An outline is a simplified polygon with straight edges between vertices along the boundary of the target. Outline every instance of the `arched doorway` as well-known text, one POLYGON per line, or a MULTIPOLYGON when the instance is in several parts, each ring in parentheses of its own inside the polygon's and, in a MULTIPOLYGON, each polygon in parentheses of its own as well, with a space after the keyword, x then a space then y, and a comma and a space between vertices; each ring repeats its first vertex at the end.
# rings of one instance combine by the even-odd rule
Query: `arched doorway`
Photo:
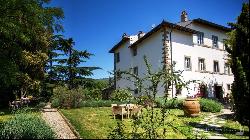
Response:
POLYGON ((206 98, 207 96, 206 89, 206 85, 205 84, 201 84, 200 87, 200 92, 202 96, 202 97, 206 98))
POLYGON ((196 97, 200 97, 205 98, 207 97, 207 89, 206 84, 203 83, 199 84, 197 96, 196 94, 196 97))
POLYGON ((222 85, 215 84, 214 87, 214 97, 220 101, 223 101, 223 94, 222 85))

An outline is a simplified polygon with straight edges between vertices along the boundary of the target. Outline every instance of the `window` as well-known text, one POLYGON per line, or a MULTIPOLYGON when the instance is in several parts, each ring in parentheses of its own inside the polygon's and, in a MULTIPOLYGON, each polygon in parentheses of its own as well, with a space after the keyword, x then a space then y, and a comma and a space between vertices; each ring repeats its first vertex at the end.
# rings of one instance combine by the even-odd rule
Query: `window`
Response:
POLYGON ((201 32, 197 34, 198 38, 197 42, 199 45, 204 44, 204 33, 201 32))
POLYGON ((173 66, 177 64, 177 63, 178 62, 174 61, 172 62, 173 66))
POLYGON ((231 75, 232 74, 230 66, 228 64, 228 75, 231 75))
POLYGON ((121 78, 121 73, 119 69, 118 71, 116 71, 117 80, 120 80, 121 78))
POLYGON ((227 84, 227 90, 231 90, 231 85, 229 84, 227 84))
POLYGON ((199 58, 198 63, 199 72, 200 71, 205 71, 205 59, 201 58, 199 58))
POLYGON ((214 61, 214 72, 219 72, 219 62, 218 61, 214 61))
POLYGON ((176 87, 176 95, 181 95, 182 89, 181 87, 176 85, 175 89, 176 87))
POLYGON ((119 52, 117 53, 115 53, 115 59, 116 63, 120 62, 120 57, 119 52))
POLYGON ((213 35, 212 36, 212 45, 214 48, 218 48, 218 37, 213 35))
POLYGON ((223 40, 223 50, 227 50, 225 49, 228 48, 228 44, 225 42, 228 40, 224 39, 223 40))
POLYGON ((185 70, 191 70, 191 58, 190 57, 185 57, 184 64, 184 66, 185 70))
POLYGON ((225 63, 224 70, 224 74, 230 75, 231 73, 231 69, 228 63, 225 63))
POLYGON ((133 56, 136 56, 137 54, 137 48, 133 48, 132 50, 133 52, 133 56))
POLYGON ((138 94, 138 88, 137 88, 135 89, 134 90, 134 94, 138 94))
POLYGON ((138 75, 138 67, 134 67, 133 69, 133 73, 136 75, 138 75))

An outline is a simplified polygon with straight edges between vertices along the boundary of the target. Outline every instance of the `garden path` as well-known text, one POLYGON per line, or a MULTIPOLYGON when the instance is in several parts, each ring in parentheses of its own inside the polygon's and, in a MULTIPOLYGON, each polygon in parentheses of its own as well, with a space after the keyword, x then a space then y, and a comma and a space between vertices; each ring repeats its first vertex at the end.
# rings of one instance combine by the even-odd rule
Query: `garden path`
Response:
POLYGON ((77 139, 76 135, 73 132, 70 128, 70 127, 66 122, 59 112, 58 113, 57 109, 51 108, 51 104, 49 103, 43 108, 42 112, 42 116, 43 118, 50 126, 56 133, 58 139, 77 139))
POLYGON ((221 113, 216 115, 215 113, 209 113, 211 114, 202 120, 202 121, 195 125, 194 132, 198 139, 200 138, 204 138, 204 136, 208 138, 209 139, 228 139, 221 134, 222 130, 222 126, 225 122, 226 124, 226 115, 234 113, 229 109, 222 109, 222 111, 221 113), (212 133, 208 133, 212 131, 214 132, 212 133), (220 116, 222 117, 219 117, 220 116))

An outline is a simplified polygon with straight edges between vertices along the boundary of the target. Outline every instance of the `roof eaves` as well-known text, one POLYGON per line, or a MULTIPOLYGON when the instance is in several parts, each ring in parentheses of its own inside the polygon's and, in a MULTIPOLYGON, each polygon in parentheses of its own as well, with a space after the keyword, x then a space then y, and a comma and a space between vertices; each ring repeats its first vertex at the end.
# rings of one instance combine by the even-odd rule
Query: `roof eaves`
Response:
POLYGON ((216 28, 227 32, 232 30, 233 29, 217 24, 212 22, 199 18, 195 19, 193 21, 195 24, 195 22, 198 23, 203 24, 214 27, 216 28))
POLYGON ((165 26, 166 27, 168 27, 182 31, 192 33, 198 33, 198 31, 185 27, 172 23, 168 22, 163 20, 162 23, 161 23, 154 28, 146 34, 141 38, 139 39, 128 47, 132 48, 135 47, 137 45, 147 38, 155 32, 156 32, 160 29, 165 26))
POLYGON ((114 53, 114 52, 118 47, 124 43, 129 40, 129 37, 123 37, 121 41, 116 44, 109 52, 110 53, 114 53))
POLYGON ((147 33, 142 37, 135 42, 129 46, 129 48, 133 48, 135 46, 140 43, 151 35, 155 32, 157 32, 161 27, 164 21, 158 25, 150 31, 147 33))

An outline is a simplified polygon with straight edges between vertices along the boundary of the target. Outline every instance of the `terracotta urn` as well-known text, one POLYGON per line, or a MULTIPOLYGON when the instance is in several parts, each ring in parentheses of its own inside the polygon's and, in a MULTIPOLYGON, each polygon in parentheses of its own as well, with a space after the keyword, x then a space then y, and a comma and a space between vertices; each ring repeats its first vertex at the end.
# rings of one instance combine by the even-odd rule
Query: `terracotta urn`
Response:
POLYGON ((188 116, 193 117, 199 116, 200 112, 200 106, 199 101, 195 98, 187 98, 183 103, 183 105, 184 115, 188 116))

